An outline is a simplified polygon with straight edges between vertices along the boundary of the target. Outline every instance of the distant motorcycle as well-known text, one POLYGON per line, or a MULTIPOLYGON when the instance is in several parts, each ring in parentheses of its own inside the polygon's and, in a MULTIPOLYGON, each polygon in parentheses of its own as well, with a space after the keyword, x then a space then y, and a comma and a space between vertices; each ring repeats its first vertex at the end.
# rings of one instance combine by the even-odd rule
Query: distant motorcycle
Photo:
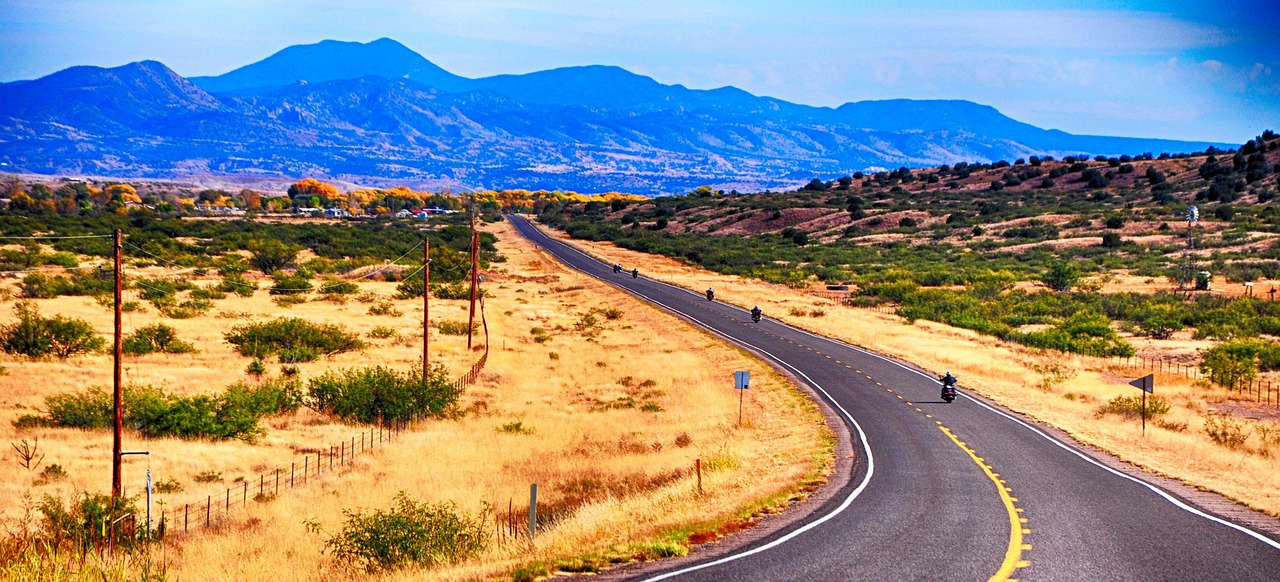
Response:
POLYGON ((762 320, 762 312, 757 310, 751 312, 751 317, 754 323, 758 323, 762 320))
POLYGON ((638 278, 638 269, 633 269, 631 273, 633 279, 638 278))
POLYGON ((614 264, 613 267, 613 273, 618 274, 622 272, 622 267, 618 264, 614 264))
POLYGON ((714 292, 711 288, 706 291, 706 296, 708 301, 714 301, 714 292))
POLYGON ((951 384, 944 384, 941 391, 941 398, 947 403, 952 403, 957 396, 957 391, 955 385, 951 384))

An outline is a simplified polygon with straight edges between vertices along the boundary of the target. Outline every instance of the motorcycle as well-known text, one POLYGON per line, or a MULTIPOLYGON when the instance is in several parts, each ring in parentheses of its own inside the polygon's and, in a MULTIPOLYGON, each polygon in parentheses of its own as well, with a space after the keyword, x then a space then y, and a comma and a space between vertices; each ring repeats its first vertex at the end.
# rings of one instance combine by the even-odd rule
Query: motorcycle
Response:
POLYGON ((633 278, 634 279, 638 278, 638 269, 633 269, 631 273, 631 274, 633 278))
POLYGON ((753 322, 758 323, 760 322, 762 318, 762 314, 760 313, 752 313, 751 315, 753 322))
POLYGON ((709 288, 706 292, 706 296, 708 301, 714 301, 714 291, 710 289, 709 288))
POLYGON ((947 403, 951 403, 957 396, 957 391, 954 384, 944 384, 941 393, 941 398, 947 403))
POLYGON ((622 269, 621 265, 615 264, 613 267, 613 271, 616 275, 617 274, 621 273, 622 269))

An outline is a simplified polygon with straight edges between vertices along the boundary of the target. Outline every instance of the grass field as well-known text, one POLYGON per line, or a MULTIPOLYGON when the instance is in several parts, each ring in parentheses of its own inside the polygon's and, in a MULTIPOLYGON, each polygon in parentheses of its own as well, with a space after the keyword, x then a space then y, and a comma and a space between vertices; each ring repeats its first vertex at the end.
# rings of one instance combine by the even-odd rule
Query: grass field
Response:
MULTIPOLYGON (((1099 408, 1118 396, 1138 396, 1138 391, 1126 382, 1149 372, 1119 367, 1099 359, 1030 349, 966 330, 925 321, 908 324, 897 316, 843 306, 809 291, 692 268, 673 259, 623 249, 609 243, 569 240, 563 233, 547 229, 548 233, 590 252, 606 262, 638 267, 644 275, 698 291, 713 287, 719 300, 749 308, 758 303, 766 316, 910 362, 939 374, 948 369, 959 376, 962 389, 974 391, 1046 424, 1062 429, 1082 443, 1096 446, 1138 466, 1218 493, 1274 516, 1280 516, 1280 416, 1276 408, 1233 399, 1231 394, 1178 375, 1156 373, 1156 394, 1172 404, 1167 415, 1150 424, 1144 438, 1138 419, 1096 414, 1099 408), (1212 412, 1228 416, 1225 421, 1237 427, 1245 439, 1239 446, 1226 446, 1212 438, 1206 429, 1222 425, 1222 416, 1207 416, 1212 412)), ((1146 341, 1138 352, 1155 357, 1166 348, 1175 353, 1194 352, 1196 342, 1171 341, 1162 347, 1146 341)))
MULTIPOLYGON (((504 522, 508 506, 523 512, 531 482, 540 484, 540 507, 579 507, 538 536, 534 544, 496 539, 478 558, 431 572, 434 579, 504 579, 514 571, 594 570, 614 561, 684 552, 690 536, 709 533, 805 496, 830 470, 833 441, 818 409, 771 369, 652 308, 608 290, 604 284, 569 271, 526 244, 506 223, 492 225, 506 260, 486 274, 486 312, 491 336, 489 363, 450 419, 420 423, 380 452, 357 458, 352 471, 250 506, 217 529, 168 539, 151 557, 183 580, 363 578, 363 574, 325 553, 325 540, 342 527, 344 511, 388 508, 398 491, 420 501, 449 501, 470 515, 489 507, 504 522), (738 401, 731 384, 733 370, 749 370, 758 379, 746 401, 744 423, 737 426, 738 401), (702 494, 696 492, 695 459, 703 461, 702 494)), ((361 289, 391 301, 404 316, 371 316, 365 303, 308 302, 285 309, 271 302, 264 290, 248 299, 228 296, 207 317, 185 320, 163 319, 153 310, 125 315, 125 330, 163 320, 201 350, 193 355, 150 355, 126 361, 125 381, 162 385, 179 394, 212 394, 241 379, 250 360, 236 354, 221 336, 232 325, 286 314, 345 326, 365 336, 377 325, 395 328, 399 338, 376 340, 365 350, 299 365, 304 380, 328 370, 378 364, 406 370, 421 358, 421 300, 392 300, 394 283, 361 282, 361 289)), ((39 471, 17 468, 9 456, 0 483, 0 507, 12 527, 27 504, 45 494, 66 495, 110 489, 110 433, 56 429, 14 429, 12 421, 39 408, 45 396, 111 384, 111 360, 101 355, 38 363, 0 355, 0 430, 6 442, 38 441, 45 465, 60 464, 68 477, 52 483, 38 483, 39 471)), ((151 456, 127 458, 124 477, 130 495, 138 493, 148 466, 157 481, 175 481, 183 490, 158 497, 169 508, 217 494, 228 485, 298 459, 299 453, 351 438, 365 428, 332 421, 304 408, 298 414, 268 419, 265 436, 255 443, 125 438, 125 450, 150 450, 151 456), (197 483, 196 475, 218 473, 220 483, 197 483)), ((86 298, 40 300, 41 312, 84 318, 109 337, 111 311, 86 298)), ((482 353, 466 350, 466 336, 438 335, 432 328, 432 359, 459 375, 482 353)), ((466 302, 431 300, 431 322, 467 321, 466 302)), ((405 569, 387 579, 421 579, 425 572, 405 569)), ((7 315, 13 301, 0 304, 7 315)))

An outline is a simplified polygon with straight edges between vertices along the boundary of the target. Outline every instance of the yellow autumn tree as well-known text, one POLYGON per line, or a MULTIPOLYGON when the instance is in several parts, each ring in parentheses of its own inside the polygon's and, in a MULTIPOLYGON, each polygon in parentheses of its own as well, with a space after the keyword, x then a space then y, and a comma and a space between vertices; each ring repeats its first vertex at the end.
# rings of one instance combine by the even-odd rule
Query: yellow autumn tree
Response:
POLYGON ((335 186, 310 178, 305 178, 294 183, 288 190, 288 194, 291 199, 295 199, 301 196, 306 197, 317 196, 323 199, 335 198, 339 192, 335 186))
POLYGON ((114 201, 122 204, 133 203, 141 203, 141 199, 136 192, 136 188, 128 184, 111 184, 106 187, 105 194, 108 201, 114 201))

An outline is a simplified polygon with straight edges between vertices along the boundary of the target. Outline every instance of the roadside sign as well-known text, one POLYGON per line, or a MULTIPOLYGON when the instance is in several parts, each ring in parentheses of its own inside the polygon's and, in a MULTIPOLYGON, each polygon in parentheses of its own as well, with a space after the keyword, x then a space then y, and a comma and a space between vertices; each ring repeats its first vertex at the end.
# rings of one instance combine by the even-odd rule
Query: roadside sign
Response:
POLYGON ((1142 390, 1147 393, 1153 393, 1153 385, 1154 375, 1150 374, 1129 382, 1129 384, 1142 390))
POLYGON ((749 388, 749 383, 750 375, 749 371, 735 371, 735 389, 745 390, 749 388))

